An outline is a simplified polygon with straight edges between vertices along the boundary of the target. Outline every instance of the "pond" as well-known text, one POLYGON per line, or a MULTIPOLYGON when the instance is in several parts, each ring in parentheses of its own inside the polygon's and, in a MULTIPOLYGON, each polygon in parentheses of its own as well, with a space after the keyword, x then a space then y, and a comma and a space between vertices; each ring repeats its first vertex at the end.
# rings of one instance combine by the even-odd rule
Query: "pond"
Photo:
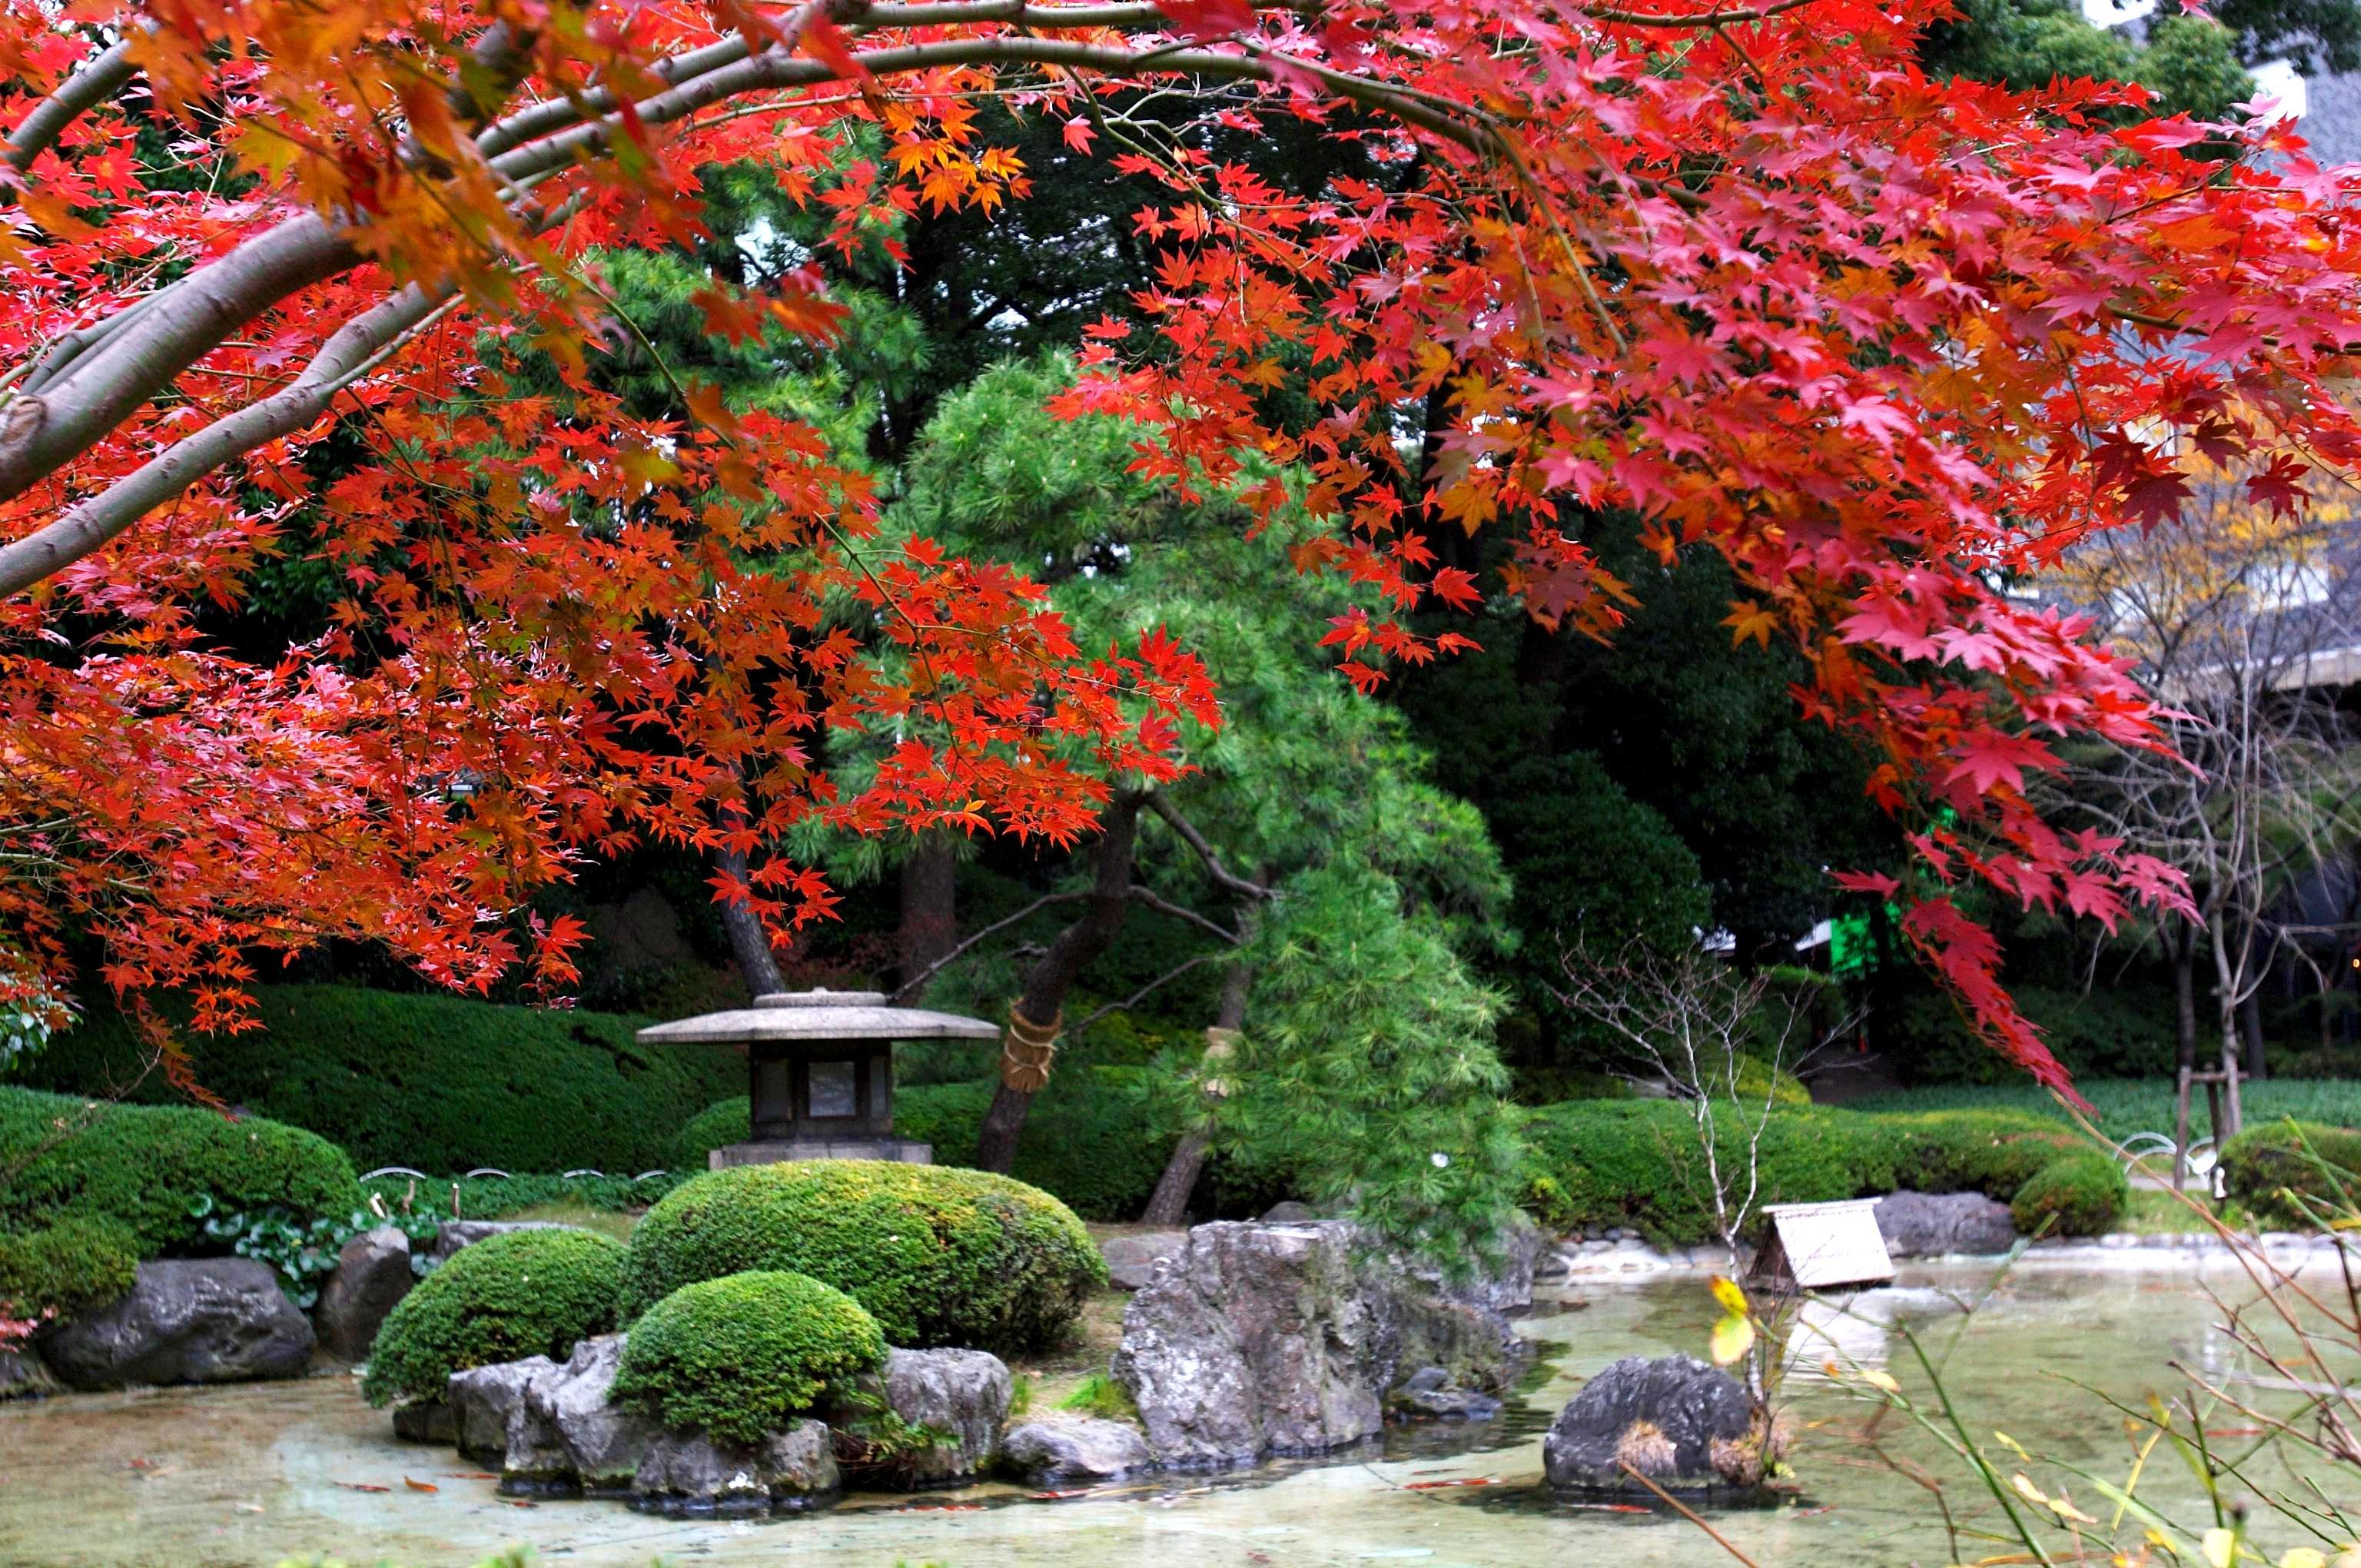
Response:
MULTIPOLYGON (((811 1562, 852 1564, 1315 1564, 1395 1562, 1493 1568, 1544 1563, 1697 1563, 1723 1559, 1691 1524, 1674 1517, 1559 1504, 1541 1489, 1541 1431, 1584 1379, 1620 1356, 1700 1350, 1715 1311, 1699 1279, 1662 1277, 1547 1295, 1522 1325, 1549 1355, 1508 1420, 1477 1429, 1415 1429, 1351 1455, 1215 1478, 1170 1478, 1049 1501, 1004 1486, 919 1497, 860 1496, 824 1514, 763 1523, 664 1520, 605 1501, 511 1502, 447 1451, 397 1443, 344 1376, 292 1384, 70 1397, 0 1409, 0 1563, 11 1564, 248 1563, 309 1552, 442 1568, 526 1542, 552 1563, 811 1562)), ((1944 1381, 1973 1429, 2119 1472, 2120 1426, 2061 1374, 2127 1399, 2172 1387, 2169 1357, 2208 1363, 2224 1354, 2204 1285, 2232 1293, 2236 1273, 2148 1260, 2133 1266, 2022 1263, 1963 1327, 1940 1293, 1982 1294, 1989 1268, 1906 1265, 1899 1289, 1863 1299, 1861 1314, 1828 1322, 1847 1353, 1918 1389, 1925 1383, 1881 1318, 1918 1316, 1931 1348, 1950 1344, 1944 1381)), ((1943 1563, 1951 1558, 1926 1492, 1868 1458, 1870 1409, 1826 1384, 1814 1354, 1800 1358, 1788 1384, 1800 1491, 1778 1508, 1713 1510, 1713 1524, 1760 1563, 1943 1563)), ((1991 1508, 1963 1474, 1945 1469, 1949 1503, 1965 1519, 1988 1519, 1991 1508)), ((1879 1432, 1897 1452, 1929 1458, 1925 1440, 1889 1416, 1879 1432)))

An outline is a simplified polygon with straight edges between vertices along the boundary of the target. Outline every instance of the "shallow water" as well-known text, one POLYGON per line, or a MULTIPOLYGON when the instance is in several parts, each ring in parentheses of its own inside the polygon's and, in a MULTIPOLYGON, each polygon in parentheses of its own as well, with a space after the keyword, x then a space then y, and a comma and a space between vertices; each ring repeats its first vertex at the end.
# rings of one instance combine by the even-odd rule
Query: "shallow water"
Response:
MULTIPOLYGON (((1689 1563, 1725 1560, 1686 1520, 1565 1505, 1541 1489, 1540 1438, 1547 1420, 1590 1376, 1619 1356, 1701 1351, 1715 1310, 1694 1277, 1593 1286, 1543 1301, 1523 1325, 1549 1359, 1510 1420, 1480 1428, 1406 1431, 1351 1455, 1215 1478, 1169 1479, 1049 1502, 1003 1486, 921 1497, 860 1496, 826 1513, 759 1523, 658 1519, 609 1501, 507 1502, 447 1451, 399 1443, 346 1376, 228 1388, 67 1397, 0 1408, 0 1564, 249 1563, 323 1551, 356 1563, 464 1563, 522 1542, 553 1563, 812 1562, 825 1563, 1295 1565, 1391 1562, 1490 1567, 1560 1563, 1689 1563)), ((2168 1358, 2218 1365, 2225 1352, 2203 1284, 2231 1293, 2235 1273, 2147 1262, 2125 1268, 2025 1263, 1973 1316, 1949 1352, 1944 1381, 1979 1436, 1999 1428, 2039 1452, 2120 1475, 2125 1445, 2117 1424, 2059 1373, 2127 1400, 2175 1387, 2168 1358)), ((1869 1460, 1870 1409, 1828 1385, 1816 1369, 1828 1352, 1822 1341, 1799 1353, 1787 1387, 1800 1492, 1777 1508, 1711 1510, 1713 1524, 1759 1563, 1942 1563, 1951 1559, 1925 1491, 1869 1460)), ((1906 1266, 1902 1288, 1816 1318, 1846 1354, 1923 1387, 1905 1347, 1882 1321, 1904 1317, 1939 1354, 1958 1324, 1943 1293, 1981 1294, 1987 1270, 1906 1266)), ((1962 1474, 1946 1469, 1947 1497, 1964 1520, 1986 1519, 1991 1508, 1962 1474)), ((1897 1452, 1929 1458, 1925 1440, 1889 1416, 1878 1434, 1897 1452)))

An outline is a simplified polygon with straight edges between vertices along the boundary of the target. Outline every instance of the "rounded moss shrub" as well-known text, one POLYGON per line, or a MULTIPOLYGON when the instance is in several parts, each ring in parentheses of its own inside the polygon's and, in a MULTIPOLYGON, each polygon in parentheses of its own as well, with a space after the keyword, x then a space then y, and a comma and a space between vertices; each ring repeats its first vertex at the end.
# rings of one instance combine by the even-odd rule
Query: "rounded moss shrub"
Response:
POLYGON ((626 1256, 621 1245, 601 1234, 573 1229, 539 1229, 504 1233, 465 1248, 419 1282, 387 1316, 372 1349, 361 1391, 373 1406, 441 1399, 453 1372, 542 1354, 563 1360, 579 1341, 615 1331, 626 1256))
POLYGON ((211 1196, 214 1212, 257 1211, 277 1204, 302 1219, 347 1216, 366 1202, 345 1151, 312 1134, 258 1117, 233 1118, 210 1109, 113 1104, 11 1088, 0 1088, 0 1170, 9 1174, 0 1190, 0 1224, 31 1228, 68 1216, 115 1220, 133 1234, 140 1257, 206 1250, 203 1221, 191 1208, 200 1195, 211 1196))
POLYGON ((881 1366, 887 1350, 876 1320, 851 1296, 804 1275, 782 1271, 751 1271, 686 1286, 659 1300, 631 1326, 612 1391, 616 1401, 676 1429, 701 1429, 722 1442, 751 1446, 848 1387, 855 1376, 881 1366))
POLYGON ((2277 1224, 2308 1226, 2348 1216, 2361 1202, 2361 1132, 2287 1119, 2250 1128, 2227 1142, 2220 1155, 2227 1192, 2259 1218, 2277 1224))
POLYGON ((1008 1178, 960 1168, 883 1161, 820 1160, 735 1168, 694 1178, 651 1209, 632 1235, 627 1306, 637 1312, 686 1285, 752 1270, 802 1273, 848 1293, 873 1314, 890 1341, 906 1346, 954 1345, 1007 1353, 1045 1349, 1061 1342, 1091 1290, 1106 1283, 1104 1263, 1072 1211, 1048 1194, 1008 1178))
MULTIPOLYGON (((1145 1068, 1118 1066, 1063 1069, 1052 1090, 1037 1101, 1012 1175, 1049 1193, 1087 1220, 1133 1220, 1148 1203, 1177 1139, 1151 1099, 1159 1077, 1145 1068)), ((996 1080, 902 1086, 895 1093, 895 1130, 905 1137, 931 1144, 938 1166, 967 1166, 976 1159, 980 1127, 994 1095, 996 1080)), ((742 1095, 711 1105, 684 1126, 669 1154, 674 1169, 703 1171, 711 1149, 750 1137, 749 1099, 742 1095)))
POLYGON ((2128 1200, 2129 1187, 2123 1171, 2111 1156, 2095 1149, 2084 1148, 2059 1155, 2037 1171, 2016 1192, 2011 1203, 2012 1221, 2019 1234, 2073 1236, 2097 1235, 2105 1232, 2128 1200))
POLYGON ((128 1292, 134 1283, 138 1258, 136 1237, 127 1227, 108 1219, 69 1216, 48 1227, 19 1233, 0 1233, 0 1316, 34 1317, 49 1311, 65 1319, 103 1308, 128 1292))

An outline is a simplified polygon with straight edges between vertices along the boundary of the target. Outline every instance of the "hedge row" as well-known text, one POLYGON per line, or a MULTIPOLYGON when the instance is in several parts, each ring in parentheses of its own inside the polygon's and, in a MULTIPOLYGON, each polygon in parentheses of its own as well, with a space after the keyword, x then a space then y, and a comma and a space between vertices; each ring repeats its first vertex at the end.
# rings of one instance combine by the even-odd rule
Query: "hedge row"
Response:
POLYGON ((310 1133, 258 1117, 234 1119, 209 1109, 102 1103, 11 1087, 0 1087, 0 1229, 22 1232, 71 1218, 107 1220, 125 1228, 141 1258, 207 1250, 203 1221, 191 1208, 206 1196, 216 1212, 255 1211, 278 1206, 302 1219, 348 1215, 365 1201, 345 1151, 310 1133))
MULTIPOLYGON (((2014 1204, 2037 1177, 2047 1180, 2018 1217, 2048 1220, 2048 1234, 2087 1234, 2104 1230, 2123 1202, 2124 1182, 2113 1161, 2051 1121, 2016 1113, 1937 1112, 1913 1115, 1872 1116, 1828 1107, 1782 1107, 1763 1128, 1758 1152, 1759 1203, 1814 1202, 1878 1195, 1903 1188, 1938 1192, 1975 1190, 2014 1204), (2092 1159, 2113 1175, 2111 1183, 2090 1173, 2092 1159)), ((1532 1112, 1527 1124, 1526 1206, 1542 1221, 1567 1230, 1593 1224, 1634 1228, 1661 1245, 1695 1245, 1718 1236, 1712 1187, 1699 1128, 1688 1105, 1664 1100, 1568 1102, 1532 1112)), ((1748 1124, 1726 1110, 1715 1117, 1716 1157, 1725 1172, 1743 1169, 1749 1156, 1748 1124)))
MULTIPOLYGON (((647 1020, 598 1013, 537 1010, 437 994, 406 994, 341 986, 290 985, 257 988, 261 1029, 232 1036, 189 1037, 196 1075, 214 1093, 258 1113, 319 1134, 344 1147, 362 1168, 398 1164, 439 1172, 490 1167, 515 1171, 560 1171, 585 1167, 626 1175, 669 1164, 677 1132, 697 1112, 745 1082, 743 1058, 722 1047, 640 1046, 631 1036, 647 1020)), ((30 1085, 83 1095, 137 1080, 142 1095, 161 1100, 170 1090, 142 1072, 147 1056, 133 1031, 116 1015, 98 1013, 27 1060, 21 1077, 30 1085)))

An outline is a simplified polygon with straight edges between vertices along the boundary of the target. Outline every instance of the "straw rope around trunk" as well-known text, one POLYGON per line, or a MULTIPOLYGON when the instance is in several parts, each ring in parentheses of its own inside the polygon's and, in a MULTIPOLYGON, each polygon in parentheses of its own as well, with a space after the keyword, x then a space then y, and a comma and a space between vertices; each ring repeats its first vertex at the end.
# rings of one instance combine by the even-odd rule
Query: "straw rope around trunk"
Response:
POLYGON ((1013 1091, 1028 1095, 1038 1093, 1048 1084, 1062 1026, 1062 1008, 1045 1024, 1038 1024, 1025 1017, 1012 1007, 1004 1034, 1000 1067, 1001 1082, 1013 1091))

